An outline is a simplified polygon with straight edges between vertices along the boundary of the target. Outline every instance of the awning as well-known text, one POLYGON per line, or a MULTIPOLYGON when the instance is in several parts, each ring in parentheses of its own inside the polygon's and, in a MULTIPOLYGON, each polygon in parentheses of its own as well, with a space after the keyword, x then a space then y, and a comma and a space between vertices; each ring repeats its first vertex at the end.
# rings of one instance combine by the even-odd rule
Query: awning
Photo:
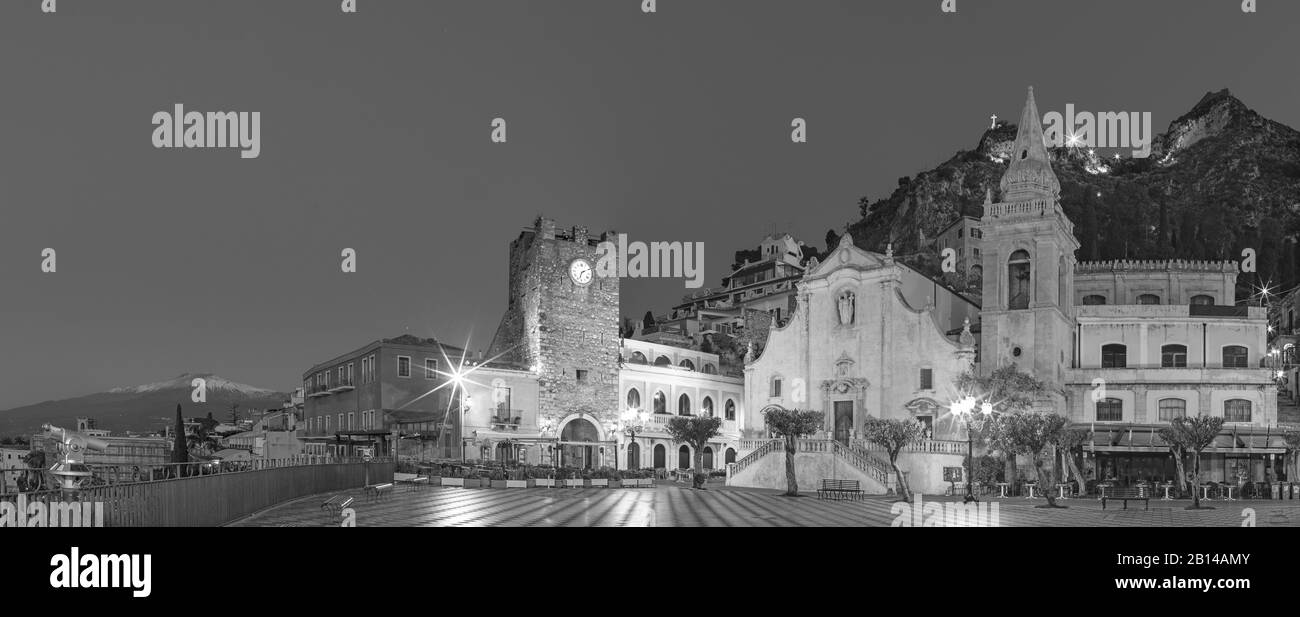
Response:
POLYGON ((384 417, 396 423, 442 422, 445 415, 445 410, 439 411, 430 411, 410 409, 383 409, 384 417))

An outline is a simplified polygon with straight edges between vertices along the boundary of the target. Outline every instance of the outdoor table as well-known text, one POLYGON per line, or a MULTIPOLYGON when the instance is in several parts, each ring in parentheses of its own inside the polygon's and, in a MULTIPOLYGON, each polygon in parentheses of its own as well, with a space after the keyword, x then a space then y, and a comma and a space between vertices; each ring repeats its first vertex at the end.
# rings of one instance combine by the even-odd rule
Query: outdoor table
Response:
POLYGON ((1029 499, 1035 499, 1039 498, 1034 495, 1036 484, 1037 483, 1031 482, 1026 483, 1028 490, 1028 494, 1026 498, 1029 499))
POLYGON ((1057 485, 1059 492, 1059 499, 1066 499, 1068 498, 1065 493, 1066 488, 1070 485, 1067 483, 1058 483, 1057 485))
POLYGON ((1135 486, 1139 491, 1139 495, 1146 496, 1147 490, 1149 487, 1149 485, 1145 483, 1139 483, 1135 486))
POLYGON ((1099 499, 1105 499, 1105 489, 1112 485, 1107 483, 1102 483, 1097 485, 1099 492, 1099 499))
POLYGON ((1229 501, 1234 500, 1232 496, 1232 491, 1235 487, 1231 485, 1226 485, 1225 487, 1227 491, 1227 497, 1223 499, 1229 501))
POLYGON ((1160 485, 1164 490, 1164 496, 1161 500, 1172 500, 1169 494, 1169 490, 1174 486, 1170 483, 1160 485))
POLYGON ((1209 499, 1208 495, 1208 491, 1211 487, 1207 484, 1208 485, 1201 485, 1201 487, 1203 491, 1203 496, 1202 498, 1207 500, 1209 499))
POLYGON ((1006 491, 1010 483, 1002 482, 997 483, 1000 490, 1000 498, 1007 498, 1006 491))

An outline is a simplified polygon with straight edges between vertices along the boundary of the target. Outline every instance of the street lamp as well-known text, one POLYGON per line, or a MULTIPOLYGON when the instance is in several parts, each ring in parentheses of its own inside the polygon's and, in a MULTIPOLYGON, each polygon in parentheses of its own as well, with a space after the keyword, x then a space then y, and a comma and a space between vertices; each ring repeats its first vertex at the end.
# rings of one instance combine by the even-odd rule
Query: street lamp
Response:
MULTIPOLYGON (((621 414, 619 423, 622 429, 629 437, 629 444, 635 443, 636 434, 643 431, 645 425, 649 420, 650 414, 644 410, 634 407, 630 407, 621 414)), ((617 467, 617 454, 616 456, 616 469, 617 467)))
POLYGON ((993 404, 986 400, 982 401, 978 398, 973 396, 966 396, 950 404, 949 408, 952 414, 962 419, 967 427, 968 454, 966 464, 966 495, 963 502, 968 503, 972 501, 978 502, 978 498, 973 491, 973 432, 981 430, 983 425, 992 415, 994 411, 993 404))

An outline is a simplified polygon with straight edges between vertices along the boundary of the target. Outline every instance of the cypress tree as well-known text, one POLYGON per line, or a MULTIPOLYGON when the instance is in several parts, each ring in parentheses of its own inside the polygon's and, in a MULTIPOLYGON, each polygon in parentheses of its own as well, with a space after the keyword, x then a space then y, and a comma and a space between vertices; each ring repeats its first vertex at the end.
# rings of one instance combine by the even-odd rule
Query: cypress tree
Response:
POLYGON ((181 405, 177 404, 176 411, 175 432, 172 459, 172 463, 188 463, 188 455, 186 438, 183 420, 181 414, 181 405))

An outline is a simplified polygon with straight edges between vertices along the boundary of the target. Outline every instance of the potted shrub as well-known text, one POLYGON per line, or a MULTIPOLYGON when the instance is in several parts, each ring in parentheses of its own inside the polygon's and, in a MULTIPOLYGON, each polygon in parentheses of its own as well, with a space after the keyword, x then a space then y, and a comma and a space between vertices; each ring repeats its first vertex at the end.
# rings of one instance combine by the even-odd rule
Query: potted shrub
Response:
POLYGON ((568 488, 584 488, 584 480, 581 474, 576 470, 564 470, 564 478, 565 476, 564 486, 568 488))
POLYGON ((506 488, 525 488, 529 486, 526 471, 523 466, 520 466, 510 471, 510 476, 506 481, 506 488))
POLYGON ((464 484, 465 488, 479 488, 483 487, 483 478, 479 475, 477 471, 471 470, 466 470, 464 474, 464 484))
POLYGON ((615 469, 609 472, 609 488, 621 488, 623 480, 623 471, 615 469))
POLYGON ((453 469, 441 478, 441 486, 450 486, 465 487, 465 480, 461 471, 453 469))
POLYGON ((594 487, 608 488, 609 484, 609 476, 608 471, 602 468, 590 473, 589 476, 589 486, 594 487))
POLYGON ((492 488, 505 488, 507 487, 505 475, 501 469, 494 469, 491 473, 489 486, 492 488))
POLYGON ((540 466, 532 468, 531 472, 533 477, 533 485, 536 487, 555 488, 557 484, 557 477, 554 469, 547 466, 540 466))

